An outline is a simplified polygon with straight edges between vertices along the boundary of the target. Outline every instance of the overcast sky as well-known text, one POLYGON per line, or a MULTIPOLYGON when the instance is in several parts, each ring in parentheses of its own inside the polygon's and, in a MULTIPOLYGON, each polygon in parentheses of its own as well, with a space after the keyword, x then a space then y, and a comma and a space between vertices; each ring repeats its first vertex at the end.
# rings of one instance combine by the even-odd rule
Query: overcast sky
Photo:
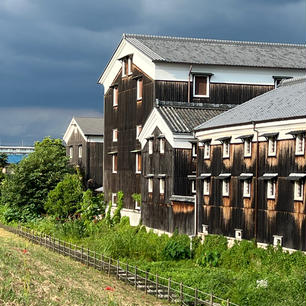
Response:
POLYGON ((21 144, 30 145, 46 136, 61 137, 73 115, 84 116, 101 116, 103 112, 103 88, 97 84, 97 80, 111 56, 123 33, 150 34, 238 40, 296 43, 306 43, 306 24, 305 20, 306 0, 215 0, 114 0, 110 1, 100 0, 0 0, 0 145, 9 144, 21 144))

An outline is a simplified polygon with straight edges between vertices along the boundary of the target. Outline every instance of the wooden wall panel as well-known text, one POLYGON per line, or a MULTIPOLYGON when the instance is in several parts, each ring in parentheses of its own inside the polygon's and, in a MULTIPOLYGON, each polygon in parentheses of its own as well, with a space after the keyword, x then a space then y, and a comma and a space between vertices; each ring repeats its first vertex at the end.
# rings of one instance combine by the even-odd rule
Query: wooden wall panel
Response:
MULTIPOLYGON (((192 81, 190 84, 191 102, 195 102, 217 104, 240 104, 268 91, 274 89, 274 86, 266 85, 233 84, 221 83, 210 83, 210 92, 208 98, 200 98, 192 96, 192 81)), ((188 102, 188 82, 162 81, 160 80, 155 82, 155 94, 157 99, 165 101, 175 101, 188 102)))
POLYGON ((117 108, 112 106, 113 90, 111 89, 106 93, 104 101, 105 139, 104 143, 105 147, 104 162, 105 169, 104 176, 104 187, 106 200, 111 200, 111 194, 122 190, 124 194, 124 207, 134 209, 134 202, 131 197, 133 193, 140 193, 140 183, 139 174, 136 174, 136 156, 131 151, 141 147, 136 137, 136 125, 143 125, 153 107, 153 82, 141 71, 134 65, 132 66, 133 74, 122 78, 120 71, 114 81, 118 86, 118 91, 119 95, 117 108), (143 81, 143 96, 142 100, 137 102, 136 89, 137 80, 132 77, 142 75, 143 81), (112 173, 112 156, 106 153, 118 151, 118 169, 116 174, 112 173), (112 142, 112 129, 118 128, 118 142, 112 142))
MULTIPOLYGON (((200 218, 198 226, 200 230, 203 223, 209 225, 209 232, 229 236, 234 236, 234 229, 243 229, 243 238, 250 239, 255 238, 255 206, 254 197, 255 175, 256 143, 252 144, 252 158, 243 158, 243 144, 231 144, 231 157, 226 162, 222 157, 222 145, 215 145, 211 147, 211 162, 203 160, 203 149, 199 149, 198 160, 198 173, 212 173, 211 184, 211 196, 205 196, 205 203, 202 192, 203 182, 199 179, 197 196, 200 206, 200 218), (253 173, 251 199, 243 198, 243 182, 237 179, 240 173, 246 172, 253 173), (222 197, 222 181, 213 178, 222 172, 228 172, 232 174, 230 182, 230 197, 226 198, 222 197)), ((259 149, 259 177, 266 173, 278 173, 275 200, 267 199, 267 190, 266 181, 258 180, 258 223, 257 236, 259 242, 268 243, 273 243, 273 235, 283 236, 283 246, 290 248, 306 250, 306 234, 305 193, 303 201, 294 201, 294 183, 285 179, 292 173, 306 173, 306 163, 305 156, 295 156, 295 140, 279 140, 277 144, 277 157, 267 157, 267 142, 260 142, 259 149)))

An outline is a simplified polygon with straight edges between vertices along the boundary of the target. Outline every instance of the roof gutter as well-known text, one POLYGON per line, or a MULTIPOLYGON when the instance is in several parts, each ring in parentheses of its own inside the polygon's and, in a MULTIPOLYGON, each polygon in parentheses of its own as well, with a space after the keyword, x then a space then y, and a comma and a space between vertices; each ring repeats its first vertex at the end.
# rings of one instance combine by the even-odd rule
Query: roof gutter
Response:
POLYGON ((306 118, 306 117, 304 114, 303 116, 299 116, 282 118, 277 118, 269 119, 258 121, 243 122, 234 124, 227 125, 217 126, 206 128, 195 128, 194 130, 195 132, 206 131, 216 129, 233 127, 238 126, 246 125, 250 124, 253 125, 254 123, 258 124, 263 123, 275 121, 284 121, 288 120, 301 119, 306 118))
POLYGON ((190 97, 191 95, 190 90, 191 92, 190 87, 190 78, 192 71, 192 65, 190 65, 190 67, 188 77, 188 101, 186 102, 190 103, 190 97))

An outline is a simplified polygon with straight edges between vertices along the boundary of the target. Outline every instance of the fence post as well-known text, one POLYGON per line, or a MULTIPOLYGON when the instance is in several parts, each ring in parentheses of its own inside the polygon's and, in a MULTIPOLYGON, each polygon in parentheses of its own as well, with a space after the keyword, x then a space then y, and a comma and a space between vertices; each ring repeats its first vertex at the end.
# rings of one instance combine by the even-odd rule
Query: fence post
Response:
POLYGON ((53 252, 55 252, 55 237, 53 235, 53 252))
POLYGON ((81 263, 83 263, 83 253, 84 249, 83 251, 83 246, 81 246, 81 263))
POLYGON ((210 299, 210 305, 213 306, 213 305, 214 301, 213 303, 214 297, 212 293, 211 292, 210 299))
POLYGON ((195 288, 195 298, 194 305, 197 306, 198 294, 198 290, 199 289, 195 288))
POLYGON ((228 298, 227 300, 226 303, 227 301, 227 306, 230 306, 230 302, 228 298))
POLYGON ((135 284, 135 288, 137 291, 137 266, 135 266, 135 281, 134 286, 135 284))
POLYGON ((181 281, 180 286, 180 305, 182 305, 183 299, 183 285, 181 281))
POLYGON ((171 298, 170 300, 171 286, 171 278, 168 278, 168 302, 170 302, 171 298))
POLYGON ((87 267, 89 267, 89 248, 87 248, 87 267))
POLYGON ((96 251, 94 251, 94 268, 97 269, 96 260, 96 251))
POLYGON ((158 274, 156 274, 156 298, 158 298, 158 274))
POLYGON ((102 253, 101 258, 101 271, 104 271, 104 256, 102 253))
POLYGON ((128 282, 128 268, 129 266, 127 262, 126 267, 126 282, 128 282))
POLYGON ((117 275, 116 274, 118 280, 119 278, 119 259, 117 259, 117 269, 116 273, 117 275))
POLYGON ((61 243, 59 237, 58 240, 58 253, 61 254, 61 243))
POLYGON ((110 276, 111 263, 111 259, 109 256, 108 267, 108 276, 110 276))
POLYGON ((147 294, 147 285, 148 275, 148 271, 145 271, 145 294, 147 294))

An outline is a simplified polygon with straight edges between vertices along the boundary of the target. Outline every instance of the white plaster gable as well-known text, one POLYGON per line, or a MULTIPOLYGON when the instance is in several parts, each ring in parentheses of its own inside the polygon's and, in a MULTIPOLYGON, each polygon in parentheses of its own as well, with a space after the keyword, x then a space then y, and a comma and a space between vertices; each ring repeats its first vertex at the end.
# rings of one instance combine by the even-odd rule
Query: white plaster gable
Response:
POLYGON ((178 148, 191 149, 192 146, 190 141, 195 139, 192 134, 177 134, 173 133, 169 127, 166 122, 156 108, 154 108, 145 123, 141 132, 139 136, 139 140, 141 144, 141 148, 143 149, 147 141, 147 138, 151 136, 156 128, 158 128, 173 148, 178 148))

